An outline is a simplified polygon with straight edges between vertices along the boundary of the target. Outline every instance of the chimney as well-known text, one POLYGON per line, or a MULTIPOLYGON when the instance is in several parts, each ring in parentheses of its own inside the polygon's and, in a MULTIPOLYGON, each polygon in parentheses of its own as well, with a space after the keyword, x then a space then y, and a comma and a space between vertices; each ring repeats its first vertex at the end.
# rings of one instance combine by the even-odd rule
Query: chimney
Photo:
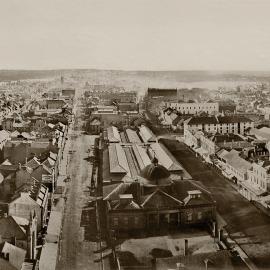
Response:
POLYGON ((16 237, 12 237, 12 243, 15 247, 16 245, 16 237))
POLYGON ((188 239, 185 239, 184 242, 184 256, 187 256, 188 254, 188 239))
POLYGON ((135 198, 133 198, 137 201, 136 202, 140 204, 141 196, 142 195, 141 192, 142 190, 141 189, 140 182, 139 184, 138 179, 134 179, 136 180, 133 182, 135 193, 135 198))
POLYGON ((19 169, 19 171, 22 167, 21 163, 18 163, 19 169))
POLYGON ((133 199, 133 195, 131 194, 121 194, 120 196, 119 194, 120 201, 120 205, 124 205, 130 203, 133 199))

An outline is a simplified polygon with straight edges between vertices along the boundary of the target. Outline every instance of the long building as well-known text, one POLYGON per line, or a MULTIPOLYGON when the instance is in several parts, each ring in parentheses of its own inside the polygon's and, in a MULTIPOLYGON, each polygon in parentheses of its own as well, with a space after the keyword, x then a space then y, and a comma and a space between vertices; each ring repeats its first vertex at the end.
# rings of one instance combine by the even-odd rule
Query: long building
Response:
POLYGON ((184 125, 184 129, 187 129, 191 131, 196 131, 200 130, 205 131, 211 133, 215 133, 217 132, 223 134, 231 133, 238 134, 244 134, 245 131, 249 128, 253 128, 254 126, 254 122, 248 118, 244 116, 240 115, 233 115, 231 116, 195 116, 185 121, 184 125))
POLYGON ((192 114, 190 115, 197 114, 203 112, 210 114, 214 114, 219 112, 219 104, 216 102, 206 102, 202 103, 192 102, 194 103, 188 102, 165 102, 165 107, 168 108, 176 109, 179 113, 184 114, 192 114))

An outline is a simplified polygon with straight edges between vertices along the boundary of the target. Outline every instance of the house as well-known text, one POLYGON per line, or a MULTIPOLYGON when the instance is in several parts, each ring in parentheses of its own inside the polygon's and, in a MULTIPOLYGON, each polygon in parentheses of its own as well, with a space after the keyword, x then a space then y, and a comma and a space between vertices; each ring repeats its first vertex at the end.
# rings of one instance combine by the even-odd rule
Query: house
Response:
POLYGON ((32 171, 31 176, 38 180, 40 182, 49 189, 50 192, 53 192, 55 188, 56 185, 55 180, 56 179, 55 176, 54 167, 48 167, 43 163, 38 166, 32 171))
POLYGON ((24 165, 23 167, 20 163, 18 169, 16 172, 15 182, 15 186, 17 189, 21 187, 22 185, 27 184, 31 184, 33 182, 32 175, 31 175, 33 171, 34 170, 29 167, 24 165))
POLYGON ((9 116, 11 117, 8 117, 4 118, 1 124, 3 129, 9 131, 13 131, 13 125, 14 121, 13 117, 9 116))
POLYGON ((224 160, 225 169, 227 174, 238 183, 240 182, 240 183, 247 180, 248 178, 248 170, 252 169, 252 164, 248 161, 239 156, 239 152, 233 149, 229 152, 224 155, 223 155, 222 159, 224 160))
POLYGON ((47 223, 48 209, 49 191, 45 186, 38 182, 33 180, 31 185, 27 184, 23 185, 20 189, 17 189, 16 193, 8 205, 8 211, 9 215, 12 215, 24 218, 28 218, 31 214, 31 213, 35 212, 37 220, 37 228, 39 232, 47 223))
POLYGON ((26 250, 26 254, 27 258, 32 259, 36 259, 36 250, 37 230, 37 226, 35 214, 30 213, 27 218, 23 218, 15 216, 5 214, 4 216, 0 218, 0 229, 1 241, 9 243, 21 249, 26 250))
POLYGON ((2 242, 4 243, 0 243, 0 269, 8 270, 10 269, 15 270, 21 270, 24 262, 26 258, 26 250, 25 250, 7 242, 2 242))
POLYGON ((10 137, 10 133, 8 131, 4 130, 0 130, 0 151, 2 150, 6 143, 9 139, 10 137))
POLYGON ((99 118, 95 117, 91 119, 88 123, 88 129, 91 134, 99 134, 101 131, 101 120, 99 118))
POLYGON ((269 191, 270 183, 270 161, 268 160, 262 161, 264 160, 259 160, 259 161, 252 163, 251 167, 248 171, 248 177, 247 181, 241 182, 240 185, 240 192, 243 196, 249 200, 259 201, 262 197, 264 195, 269 191))

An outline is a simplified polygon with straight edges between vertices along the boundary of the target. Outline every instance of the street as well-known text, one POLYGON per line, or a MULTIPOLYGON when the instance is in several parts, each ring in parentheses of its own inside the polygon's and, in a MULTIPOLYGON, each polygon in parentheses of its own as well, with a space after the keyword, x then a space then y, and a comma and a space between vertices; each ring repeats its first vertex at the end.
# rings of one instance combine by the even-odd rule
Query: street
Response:
POLYGON ((194 153, 185 145, 183 143, 163 141, 176 158, 184 167, 193 178, 203 183, 212 194, 217 203, 217 210, 227 224, 226 229, 230 234, 232 239, 236 241, 239 245, 246 253, 253 263, 260 269, 270 269, 270 218, 261 212, 250 202, 244 198, 232 187, 230 183, 223 178, 212 168, 210 168, 198 158, 196 158, 194 153))
POLYGON ((84 227, 81 227, 81 220, 82 210, 89 199, 89 189, 92 170, 92 167, 89 162, 85 159, 88 155, 87 150, 94 141, 94 137, 89 135, 83 135, 81 130, 82 122, 80 118, 81 112, 80 108, 78 108, 76 113, 74 130, 71 131, 70 140, 69 162, 67 166, 67 172, 70 176, 71 180, 67 185, 66 198, 66 202, 60 246, 59 251, 59 260, 57 268, 58 270, 95 269, 99 269, 99 264, 94 262, 95 257, 97 256, 92 253, 97 248, 97 244, 89 241, 85 241, 85 236, 84 227))

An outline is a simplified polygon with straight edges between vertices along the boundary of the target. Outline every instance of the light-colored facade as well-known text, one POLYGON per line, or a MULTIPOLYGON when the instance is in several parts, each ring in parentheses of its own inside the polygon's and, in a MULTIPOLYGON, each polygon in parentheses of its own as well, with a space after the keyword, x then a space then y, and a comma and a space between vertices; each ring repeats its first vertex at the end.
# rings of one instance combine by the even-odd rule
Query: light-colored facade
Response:
POLYGON ((246 129, 255 127, 254 126, 254 122, 251 120, 247 118, 243 117, 195 117, 189 119, 185 121, 184 125, 184 129, 188 129, 194 131, 201 130, 210 133, 215 133, 217 132, 223 134, 231 133, 236 134, 244 134, 246 129))
POLYGON ((233 178, 237 180, 238 183, 240 183, 247 180, 248 178, 248 169, 249 171, 252 167, 252 164, 239 156, 239 152, 235 150, 232 150, 223 156, 224 164, 226 169, 226 173, 233 179, 233 178))
POLYGON ((219 105, 217 102, 199 103, 192 103, 172 102, 165 102, 165 104, 166 108, 170 108, 175 109, 182 114, 197 114, 201 112, 204 112, 209 114, 213 114, 218 113, 219 109, 219 105))
POLYGON ((267 193, 270 182, 270 165, 269 161, 259 161, 258 163, 254 163, 253 162, 252 167, 248 172, 248 180, 241 184, 240 193, 246 198, 249 200, 259 200, 262 194, 267 193))

